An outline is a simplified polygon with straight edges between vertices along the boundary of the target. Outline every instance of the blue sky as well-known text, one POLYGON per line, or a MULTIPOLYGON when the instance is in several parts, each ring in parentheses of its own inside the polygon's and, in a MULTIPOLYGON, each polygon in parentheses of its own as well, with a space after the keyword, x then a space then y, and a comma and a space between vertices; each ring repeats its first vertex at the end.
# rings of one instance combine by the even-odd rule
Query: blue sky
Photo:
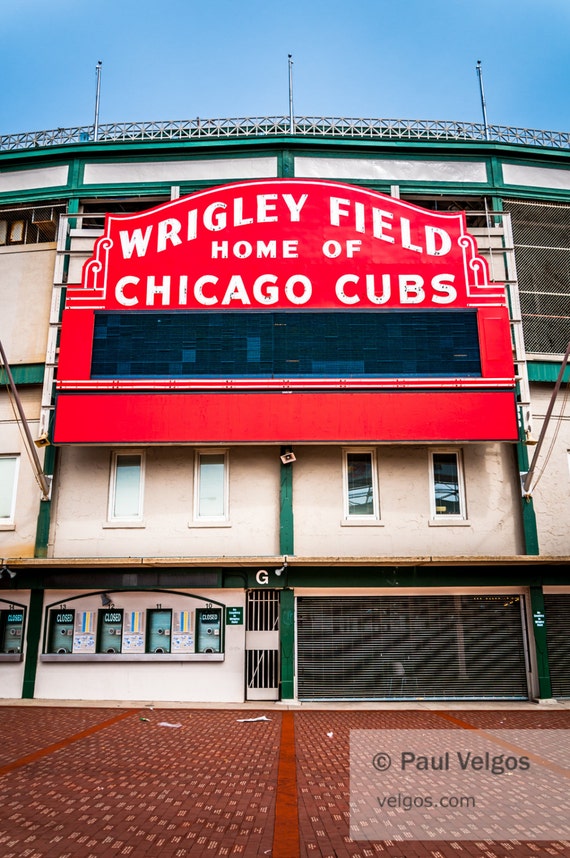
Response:
POLYGON ((288 52, 294 57, 294 106, 296 115, 481 121, 481 107, 475 65, 482 60, 489 123, 561 131, 570 130, 570 0, 287 0, 165 0, 161 3, 139 0, 4 0, 0 33, 0 134, 85 125, 93 123, 97 60, 103 61, 100 112, 100 123, 275 115, 288 115, 288 52))

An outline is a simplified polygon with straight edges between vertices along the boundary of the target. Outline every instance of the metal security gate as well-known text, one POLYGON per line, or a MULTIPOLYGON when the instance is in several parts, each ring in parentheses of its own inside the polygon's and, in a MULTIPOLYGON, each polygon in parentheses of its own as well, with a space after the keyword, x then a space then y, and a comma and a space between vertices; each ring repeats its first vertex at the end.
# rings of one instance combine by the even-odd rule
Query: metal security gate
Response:
POLYGON ((255 590, 247 592, 246 613, 246 683, 248 700, 277 700, 279 696, 279 590, 255 590))
POLYGON ((299 597, 297 601, 298 671, 298 696, 300 700, 447 699, 528 699, 525 649, 523 595, 488 595, 389 596, 385 597, 299 597))
POLYGON ((552 696, 556 698, 570 698, 570 594, 556 594, 550 593, 544 595, 548 652, 552 689, 552 696))

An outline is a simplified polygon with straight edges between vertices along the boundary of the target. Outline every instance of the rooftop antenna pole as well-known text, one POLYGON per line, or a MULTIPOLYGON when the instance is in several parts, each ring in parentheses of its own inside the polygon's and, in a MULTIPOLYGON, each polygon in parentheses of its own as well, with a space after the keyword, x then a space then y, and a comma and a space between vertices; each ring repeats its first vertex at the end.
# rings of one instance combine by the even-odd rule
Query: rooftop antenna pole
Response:
POLYGON ((481 61, 477 60, 476 70, 479 82, 480 95, 483 119, 485 140, 489 140, 489 133, 487 117, 485 96, 484 91, 482 69, 481 61))
POLYGON ((102 61, 98 60, 96 68, 96 93, 95 106, 94 129, 94 141, 98 141, 99 125, 99 116, 100 94, 101 77, 102 61))
POLYGON ((291 134, 294 134, 295 130, 294 121, 293 94, 293 62, 292 55, 288 53, 289 86, 289 129, 291 134))

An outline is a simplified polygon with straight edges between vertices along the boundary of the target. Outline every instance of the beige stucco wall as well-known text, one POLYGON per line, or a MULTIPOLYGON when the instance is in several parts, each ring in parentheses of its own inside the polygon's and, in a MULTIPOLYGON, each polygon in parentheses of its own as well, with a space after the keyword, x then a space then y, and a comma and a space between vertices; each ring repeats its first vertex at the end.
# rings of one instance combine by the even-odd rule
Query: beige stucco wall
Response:
POLYGON ((381 521, 376 525, 347 525, 343 517, 342 449, 334 447, 296 449, 297 461, 294 466, 295 553, 307 556, 385 556, 512 555, 522 552, 520 514, 511 445, 479 444, 463 446, 463 460, 466 488, 467 522, 444 524, 430 522, 430 504, 429 459, 427 446, 380 446, 377 453, 381 521))
MULTIPOLYGON (((295 448, 297 460, 293 465, 294 552, 298 556, 386 556, 511 555, 522 553, 520 501, 512 448, 507 444, 476 444, 463 447, 468 520, 444 525, 430 520, 429 456, 427 446, 378 446, 381 522, 356 526, 343 519, 342 448, 335 446, 310 446, 295 448)), ((143 526, 108 526, 107 513, 111 453, 110 449, 62 448, 50 551, 53 557, 186 556, 270 556, 279 554, 279 459, 277 447, 238 447, 230 450, 230 526, 196 526, 192 521, 193 487, 193 452, 192 448, 147 448, 143 526)))
POLYGON ((61 449, 57 498, 53 513, 53 533, 50 553, 57 557, 96 557, 141 556, 162 557, 185 556, 258 556, 278 554, 280 461, 275 448, 242 447, 229 450, 229 522, 221 524, 198 526, 192 520, 193 508, 194 452, 190 447, 148 448, 146 452, 143 526, 109 526, 107 519, 111 451, 107 448, 70 448, 61 449))
MULTIPOLYGON (((564 402, 564 384, 555 402, 551 417, 537 461, 531 487, 537 521, 539 548, 542 555, 565 556, 570 555, 570 404, 564 402)), ((531 389, 532 430, 535 440, 539 437, 554 386, 550 384, 532 384, 531 389)), ((532 461, 536 448, 531 446, 528 450, 530 461, 532 461)))
POLYGON ((0 296, 1 318, 6 321, 0 326, 3 346, 10 364, 27 363, 41 363, 45 361, 55 259, 55 244, 39 244, 20 247, 12 247, 0 248, 0 296))
MULTIPOLYGON (((20 456, 16 494, 16 507, 14 524, 0 524, 0 558, 28 558, 34 556, 37 518, 41 501, 41 491, 35 479, 35 473, 28 457, 19 426, 14 415, 7 392, 0 389, 0 454, 15 454, 20 456)), ((29 424, 32 437, 36 436, 39 423, 41 389, 37 386, 21 388, 20 396, 25 414, 29 424)), ((43 462, 44 450, 38 451, 38 458, 43 462)))
MULTIPOLYGON (((160 660, 130 661, 119 655, 103 662, 84 661, 46 662, 39 658, 35 690, 35 699, 114 700, 208 702, 243 702, 245 693, 244 665, 245 655, 245 625, 225 625, 225 656, 223 661, 182 661, 171 655, 160 660)), ((183 610, 188 609, 188 600, 176 592, 160 593, 129 592, 117 595, 117 606, 129 610, 144 610, 154 607, 158 600, 164 609, 183 610)), ((63 603, 78 610, 96 610, 101 607, 100 594, 85 595, 76 591, 46 591, 44 605, 63 603), (77 595, 85 596, 79 600, 70 600, 77 595)), ((193 591, 194 595, 223 605, 245 607, 244 591, 212 591, 193 591)))

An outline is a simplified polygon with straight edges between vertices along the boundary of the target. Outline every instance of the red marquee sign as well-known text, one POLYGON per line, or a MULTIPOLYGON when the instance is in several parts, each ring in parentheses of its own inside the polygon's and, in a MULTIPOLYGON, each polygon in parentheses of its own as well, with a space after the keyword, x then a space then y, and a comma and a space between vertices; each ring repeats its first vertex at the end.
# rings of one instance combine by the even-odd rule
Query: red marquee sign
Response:
POLYGON ((85 266, 81 289, 69 289, 67 306, 123 310, 164 309, 330 308, 463 307, 505 303, 503 286, 489 285, 485 261, 478 256, 474 238, 467 232, 464 213, 436 213, 368 190, 328 182, 284 180, 244 183, 211 189, 134 215, 108 215, 104 234, 97 242, 93 258, 85 266))
POLYGON ((96 242, 92 258, 85 264, 81 285, 68 285, 61 337, 55 439, 59 443, 136 443, 149 442, 444 440, 486 437, 516 439, 512 352, 504 286, 489 282, 486 261, 478 256, 475 240, 467 231, 464 213, 435 213, 363 188, 325 181, 273 180, 244 182, 210 189, 133 215, 107 215, 104 233, 96 242), (174 377, 92 377, 96 314, 134 314, 222 312, 401 311, 426 311, 432 321, 439 310, 470 310, 475 313, 481 372, 470 377, 420 374, 405 377, 351 373, 349 377, 229 377, 179 374, 174 377), (341 419, 338 414, 355 406, 373 415, 371 421, 341 419), (489 407, 493 412, 492 431, 472 426, 489 407), (287 406, 279 400, 284 390, 304 392, 287 406), (425 408, 436 401, 440 419, 427 421, 425 408), (386 416, 386 406, 408 416, 403 422, 386 416), (261 401, 242 392, 252 388, 264 393, 261 401), (358 392, 359 403, 345 398, 358 392), (237 407, 241 419, 231 417, 237 407), (225 391, 222 399, 212 391, 225 391))

